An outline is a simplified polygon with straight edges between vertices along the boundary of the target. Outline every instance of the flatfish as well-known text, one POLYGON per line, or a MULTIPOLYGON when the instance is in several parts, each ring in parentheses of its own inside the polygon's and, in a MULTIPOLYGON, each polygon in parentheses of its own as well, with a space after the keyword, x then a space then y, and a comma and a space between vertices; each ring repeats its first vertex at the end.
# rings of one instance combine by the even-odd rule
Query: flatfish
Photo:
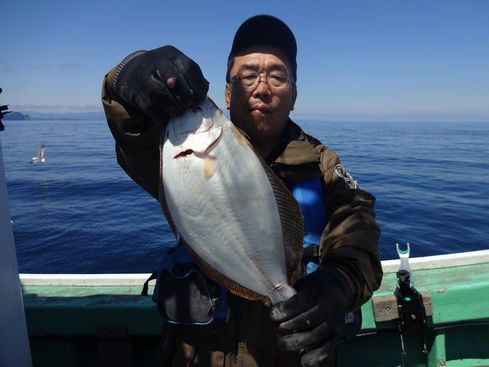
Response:
POLYGON ((243 133, 235 127, 211 99, 207 98, 198 106, 188 110, 182 115, 170 120, 162 137, 161 154, 161 165, 164 210, 170 216, 169 220, 183 240, 186 247, 196 264, 204 273, 236 294, 247 299, 267 299, 274 304, 292 296, 296 291, 287 283, 292 273, 298 269, 302 257, 303 223, 300 208, 290 192, 267 165, 260 159, 243 133))

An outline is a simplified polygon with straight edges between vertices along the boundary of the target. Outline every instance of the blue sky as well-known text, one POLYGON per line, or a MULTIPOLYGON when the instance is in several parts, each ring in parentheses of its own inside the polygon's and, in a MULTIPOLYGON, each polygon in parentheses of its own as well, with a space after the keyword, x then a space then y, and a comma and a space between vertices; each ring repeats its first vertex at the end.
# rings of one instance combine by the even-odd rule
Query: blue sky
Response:
POLYGON ((19 111, 101 111, 100 88, 103 75, 129 53, 138 49, 149 49, 172 43, 197 62, 210 82, 210 95, 220 106, 224 105, 223 92, 226 60, 235 30, 247 17, 261 13, 273 14, 284 20, 294 31, 298 44, 298 80, 299 98, 292 116, 296 118, 318 118, 336 120, 489 120, 489 1, 452 0, 305 1, 245 1, 120 1, 104 0, 52 1, 4 0, 2 4, 2 25, 0 33, 0 86, 3 90, 0 101, 19 111))

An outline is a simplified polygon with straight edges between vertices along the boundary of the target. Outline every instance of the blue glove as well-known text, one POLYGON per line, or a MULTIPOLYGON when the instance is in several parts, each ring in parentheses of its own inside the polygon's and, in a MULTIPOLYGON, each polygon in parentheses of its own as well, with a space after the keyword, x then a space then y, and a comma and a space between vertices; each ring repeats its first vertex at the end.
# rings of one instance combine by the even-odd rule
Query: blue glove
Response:
POLYGON ((318 270, 300 279, 295 285, 297 294, 285 301, 273 306, 271 310, 271 319, 279 323, 279 332, 286 335, 281 337, 278 342, 278 348, 287 351, 302 353, 301 364, 305 367, 312 367, 325 360, 336 345, 338 337, 335 332, 337 325, 341 324, 353 301, 353 290, 349 288, 345 276, 341 275, 336 268, 320 267, 318 270))
POLYGON ((162 116, 169 118, 180 114, 188 107, 199 104, 206 96, 209 83, 204 77, 200 68, 196 63, 173 46, 165 46, 149 51, 142 51, 129 55, 116 69, 112 87, 115 93, 114 99, 129 107, 137 109, 157 121, 162 120, 162 116))

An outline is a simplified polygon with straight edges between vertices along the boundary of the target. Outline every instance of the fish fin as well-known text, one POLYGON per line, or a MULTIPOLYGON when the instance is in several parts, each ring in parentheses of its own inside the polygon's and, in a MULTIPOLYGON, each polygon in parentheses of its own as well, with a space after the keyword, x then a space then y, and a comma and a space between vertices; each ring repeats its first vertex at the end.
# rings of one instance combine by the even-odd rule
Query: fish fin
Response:
POLYGON ((302 212, 298 203, 289 190, 285 185, 267 164, 261 158, 260 160, 272 187, 275 197, 281 223, 284 245, 287 273, 289 280, 296 279, 298 270, 301 273, 301 264, 303 248, 304 233, 304 229, 302 212))
POLYGON ((266 296, 257 293, 247 288, 227 277, 213 268, 204 261, 186 242, 187 241, 182 241, 185 249, 192 258, 197 267, 207 276, 214 281, 227 289, 232 293, 240 297, 250 300, 263 300, 265 303, 269 302, 269 298, 266 296))

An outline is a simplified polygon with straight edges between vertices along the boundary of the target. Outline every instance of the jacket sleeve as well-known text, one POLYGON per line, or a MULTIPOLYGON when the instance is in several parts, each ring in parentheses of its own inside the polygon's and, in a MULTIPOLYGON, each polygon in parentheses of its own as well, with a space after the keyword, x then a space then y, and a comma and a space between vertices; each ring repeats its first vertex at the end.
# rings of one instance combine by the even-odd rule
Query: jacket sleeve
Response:
POLYGON ((368 300, 375 290, 379 288, 382 277, 382 271, 378 249, 378 242, 380 235, 380 229, 376 221, 374 209, 375 198, 370 194, 360 189, 341 164, 337 155, 326 148, 322 153, 320 164, 324 176, 325 186, 325 201, 328 214, 328 222, 321 236, 320 251, 323 265, 337 267, 348 276, 356 289, 356 298, 352 307, 356 308, 368 300))
POLYGON ((159 147, 160 137, 164 129, 163 125, 153 123, 150 118, 138 111, 124 106, 112 98, 114 94, 112 88, 112 81, 117 70, 115 67, 104 77, 102 89, 102 102, 109 128, 115 140, 115 148, 118 163, 130 177, 146 191, 158 199, 159 183, 160 158, 159 147))

